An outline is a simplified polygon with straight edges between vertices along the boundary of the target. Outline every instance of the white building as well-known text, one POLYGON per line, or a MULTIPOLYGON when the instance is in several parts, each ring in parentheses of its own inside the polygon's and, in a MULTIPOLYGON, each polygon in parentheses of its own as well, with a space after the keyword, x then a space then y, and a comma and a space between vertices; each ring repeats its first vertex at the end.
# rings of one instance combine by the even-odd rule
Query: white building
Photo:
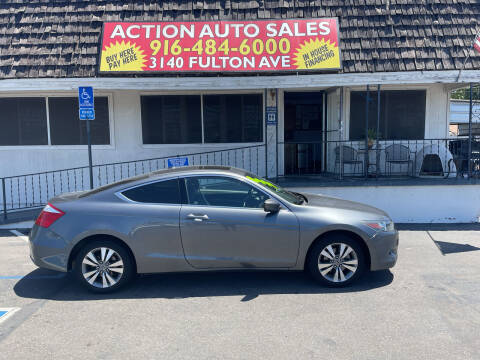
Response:
POLYGON ((403 5, 303 6, 281 2, 244 2, 242 6, 221 2, 212 7, 193 2, 173 8, 155 4, 147 10, 143 1, 134 1, 132 6, 108 5, 96 1, 68 6, 44 3, 41 12, 34 3, 0 5, 3 31, 0 36, 0 178, 4 178, 5 193, 0 196, 8 212, 41 204, 52 194, 89 187, 85 123, 78 119, 78 86, 93 86, 95 93, 96 119, 92 121, 93 163, 97 165, 123 163, 109 166, 95 166, 94 186, 168 165, 167 158, 187 155, 190 164, 221 164, 242 167, 270 178, 280 178, 282 184, 369 203, 385 209, 400 222, 474 222, 480 215, 480 188, 475 179, 468 179, 459 146, 468 141, 449 138, 450 91, 480 80, 480 58, 471 52, 464 71, 459 71, 469 51, 468 47, 475 34, 476 22, 463 20, 467 17, 478 18, 480 7, 470 2, 427 5, 420 1, 403 5), (341 56, 341 70, 245 72, 231 75, 226 69, 210 72, 147 73, 143 71, 120 73, 100 72, 103 22, 126 21, 142 22, 165 20, 176 21, 209 20, 213 25, 224 19, 246 24, 258 19, 330 18, 338 15, 341 56), (269 115, 274 114, 279 121, 268 122, 269 115), (446 8, 457 10, 445 15, 446 8))

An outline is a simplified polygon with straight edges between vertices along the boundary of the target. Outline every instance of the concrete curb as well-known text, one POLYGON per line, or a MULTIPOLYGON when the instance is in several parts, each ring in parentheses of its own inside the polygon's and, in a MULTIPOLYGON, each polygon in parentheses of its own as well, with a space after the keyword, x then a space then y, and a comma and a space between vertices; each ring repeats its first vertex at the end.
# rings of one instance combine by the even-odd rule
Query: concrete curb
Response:
POLYGON ((34 221, 38 216, 42 209, 43 208, 37 208, 35 209, 30 209, 12 212, 7 213, 7 219, 4 218, 3 214, 4 213, 0 214, 0 226, 4 225, 13 224, 26 221, 34 221))

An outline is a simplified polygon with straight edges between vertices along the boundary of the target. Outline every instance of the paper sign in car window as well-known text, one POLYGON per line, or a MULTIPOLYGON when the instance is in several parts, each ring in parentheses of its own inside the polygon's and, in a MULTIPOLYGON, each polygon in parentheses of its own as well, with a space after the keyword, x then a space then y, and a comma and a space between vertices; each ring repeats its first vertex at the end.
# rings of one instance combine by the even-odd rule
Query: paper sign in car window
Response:
POLYGON ((263 179, 256 178, 248 176, 245 177, 257 183, 259 183, 267 186, 272 188, 276 190, 279 188, 272 183, 263 179))

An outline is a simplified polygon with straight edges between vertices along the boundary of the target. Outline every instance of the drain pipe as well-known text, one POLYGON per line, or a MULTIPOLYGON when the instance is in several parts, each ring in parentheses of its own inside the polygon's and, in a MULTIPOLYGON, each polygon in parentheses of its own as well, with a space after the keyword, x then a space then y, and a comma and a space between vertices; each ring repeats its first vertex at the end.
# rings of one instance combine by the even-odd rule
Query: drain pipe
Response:
POLYGON ((473 87, 471 82, 470 84, 470 88, 469 109, 469 115, 468 140, 468 174, 469 180, 472 176, 472 159, 471 161, 472 155, 472 127, 473 105, 473 95, 472 97, 473 87))
POLYGON ((343 142, 342 144, 343 138, 343 110, 344 92, 344 88, 343 85, 340 89, 339 110, 339 125, 340 145, 340 180, 343 180, 344 165, 343 160, 343 142))
POLYGON ((4 220, 7 220, 7 210, 6 195, 5 178, 2 178, 2 190, 3 214, 4 220))

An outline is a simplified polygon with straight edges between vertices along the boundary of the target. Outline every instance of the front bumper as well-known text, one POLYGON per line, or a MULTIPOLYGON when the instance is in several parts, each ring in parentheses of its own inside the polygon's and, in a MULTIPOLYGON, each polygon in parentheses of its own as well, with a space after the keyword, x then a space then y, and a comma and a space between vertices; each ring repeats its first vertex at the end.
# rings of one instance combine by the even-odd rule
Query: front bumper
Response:
POLYGON ((29 239, 30 257, 36 266, 52 270, 67 272, 68 266, 68 244, 64 239, 54 232, 48 229, 34 225, 30 233, 29 239))
POLYGON ((390 232, 379 232, 373 237, 369 241, 368 245, 370 252, 371 264, 370 269, 373 271, 378 270, 382 270, 392 268, 397 263, 398 253, 399 235, 397 230, 390 232))

